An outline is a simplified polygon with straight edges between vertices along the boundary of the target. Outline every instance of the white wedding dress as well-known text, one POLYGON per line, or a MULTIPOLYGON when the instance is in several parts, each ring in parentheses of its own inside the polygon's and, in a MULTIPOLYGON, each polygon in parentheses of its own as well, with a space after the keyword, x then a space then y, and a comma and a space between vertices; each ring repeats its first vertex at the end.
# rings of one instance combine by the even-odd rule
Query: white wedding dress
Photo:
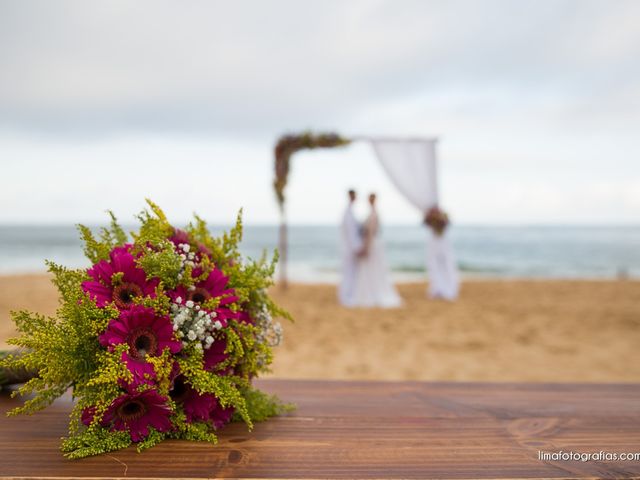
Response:
POLYGON ((363 235, 368 254, 358 262, 353 306, 391 308, 400 306, 402 301, 391 280, 391 274, 387 263, 382 240, 379 233, 379 223, 377 213, 373 209, 363 226, 363 235))
POLYGON ((447 231, 440 235, 435 234, 432 229, 429 229, 427 244, 427 267, 429 278, 429 293, 430 297, 453 301, 458 297, 459 291, 459 277, 455 257, 449 240, 447 231))

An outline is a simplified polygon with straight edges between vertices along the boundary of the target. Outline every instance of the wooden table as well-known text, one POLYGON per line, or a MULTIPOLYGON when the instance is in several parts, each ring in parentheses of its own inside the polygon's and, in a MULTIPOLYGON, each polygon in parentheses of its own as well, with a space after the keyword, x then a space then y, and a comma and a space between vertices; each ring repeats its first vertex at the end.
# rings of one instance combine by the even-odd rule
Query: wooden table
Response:
MULTIPOLYGON (((235 424, 224 429, 218 446, 181 441, 168 441, 139 455, 132 449, 76 461, 65 460, 59 452, 59 438, 65 434, 70 400, 62 399, 46 410, 31 417, 0 417, 0 477, 114 478, 203 478, 220 477, 253 478, 547 478, 640 477, 640 461, 591 462, 538 460, 538 451, 611 452, 640 452, 640 385, 436 383, 411 383, 296 381, 271 380, 259 382, 262 388, 298 404, 297 413, 257 425, 252 434, 243 425, 235 424)), ((18 402, 1 393, 0 410, 4 412, 18 402)))

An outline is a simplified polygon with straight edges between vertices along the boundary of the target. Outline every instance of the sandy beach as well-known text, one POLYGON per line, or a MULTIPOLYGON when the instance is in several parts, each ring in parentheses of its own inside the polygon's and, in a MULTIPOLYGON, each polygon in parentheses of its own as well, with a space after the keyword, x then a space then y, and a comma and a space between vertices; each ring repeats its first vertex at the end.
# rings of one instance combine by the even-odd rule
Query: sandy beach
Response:
MULTIPOLYGON (((272 294, 295 316, 295 324, 285 324, 285 341, 277 350, 272 376, 287 378, 490 381, 547 381, 640 382, 640 281, 591 281, 475 280, 464 283, 460 301, 451 303, 429 300, 425 297, 425 284, 407 284, 398 286, 406 305, 396 310, 346 309, 336 304, 335 287, 328 285, 294 285, 286 292, 274 287, 272 294)), ((28 309, 45 314, 54 314, 58 296, 47 275, 0 276, 0 347, 6 347, 5 340, 15 333, 9 314, 9 310, 28 309)))

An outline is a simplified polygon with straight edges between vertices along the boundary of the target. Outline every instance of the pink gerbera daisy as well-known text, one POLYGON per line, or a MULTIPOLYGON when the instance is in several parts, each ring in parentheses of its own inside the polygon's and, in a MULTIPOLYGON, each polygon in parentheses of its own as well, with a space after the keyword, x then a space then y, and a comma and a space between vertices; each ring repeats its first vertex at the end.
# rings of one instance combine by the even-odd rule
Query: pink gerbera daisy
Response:
POLYGON ((127 393, 115 399, 106 411, 101 422, 105 426, 109 426, 112 430, 129 431, 132 442, 138 442, 145 439, 149 434, 149 426, 160 432, 168 431, 171 427, 170 416, 172 412, 167 403, 167 398, 160 395, 156 390, 146 390, 142 392, 133 392, 127 393))
POLYGON ((167 315, 157 315, 153 309, 139 305, 134 305, 129 309, 121 312, 119 318, 111 320, 105 332, 99 336, 99 341, 103 346, 111 348, 116 345, 123 344, 128 344, 129 348, 128 354, 133 360, 144 361, 146 355, 157 356, 167 347, 173 354, 181 350, 181 342, 175 338, 171 321, 167 315))
POLYGON ((254 320, 253 319, 247 311, 242 310, 238 312, 237 313, 237 317, 238 321, 243 323, 254 324, 254 320))
POLYGON ((172 399, 178 404, 182 404, 188 422, 201 421, 210 421, 215 429, 219 428, 228 422, 231 418, 234 411, 233 407, 222 408, 213 394, 209 393, 199 393, 187 383, 184 375, 178 375, 174 380, 170 394, 172 399))
POLYGON ((125 309, 134 304, 133 299, 137 297, 155 296, 155 289, 159 282, 158 279, 147 280, 145 272, 136 265, 134 256, 129 252, 130 244, 123 247, 116 247, 110 253, 110 261, 101 260, 86 272, 93 279, 82 283, 82 289, 92 297, 100 307, 112 302, 120 309, 125 309), (122 273, 121 281, 114 285, 111 278, 117 273, 122 273))
POLYGON ((209 419, 215 429, 218 429, 230 422, 235 411, 236 410, 232 407, 223 408, 218 402, 215 408, 211 410, 209 419))
POLYGON ((229 356, 225 351, 227 347, 227 343, 226 338, 221 338, 217 335, 210 347, 204 351, 204 368, 209 371, 214 370, 216 366, 226 360, 229 356))
MULTIPOLYGON (((191 245, 192 243, 188 233, 186 231, 176 228, 175 227, 173 236, 169 240, 177 247, 182 244, 187 244, 191 245)), ((211 251, 202 243, 197 244, 199 254, 203 254, 209 256, 211 255, 211 251)))
POLYGON ((174 228, 174 234, 168 239, 176 246, 180 245, 181 244, 190 244, 191 242, 188 233, 182 229, 174 228))
POLYGON ((122 387, 135 387, 145 383, 151 384, 156 379, 155 371, 152 365, 145 360, 125 352, 123 352, 121 358, 121 362, 125 364, 128 370, 132 373, 133 377, 130 382, 123 380, 120 382, 122 387))
POLYGON ((81 421, 84 425, 89 426, 92 422, 94 418, 96 409, 94 406, 90 406, 92 407, 88 407, 84 408, 81 414, 81 421))
MULTIPOLYGON (((233 318, 237 318, 237 314, 230 309, 229 305, 237 301, 238 299, 233 288, 228 288, 228 278, 219 268, 213 268, 206 278, 196 283, 192 289, 188 289, 182 285, 167 294, 175 301, 179 296, 184 301, 192 301, 196 304, 201 304, 212 298, 220 298, 219 305, 215 310, 217 315, 216 319, 221 321, 226 326, 226 320, 233 318)), ((192 277, 196 278, 203 274, 203 270, 199 267, 193 270, 192 277)))

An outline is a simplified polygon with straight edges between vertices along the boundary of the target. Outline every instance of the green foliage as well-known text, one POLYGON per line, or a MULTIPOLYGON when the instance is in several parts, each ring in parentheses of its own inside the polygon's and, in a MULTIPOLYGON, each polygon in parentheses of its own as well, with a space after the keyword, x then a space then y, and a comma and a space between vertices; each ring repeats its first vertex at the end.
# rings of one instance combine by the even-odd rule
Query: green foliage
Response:
POLYGON ((152 357, 151 356, 147 357, 147 361, 152 364, 156 377, 156 383, 158 392, 162 395, 168 396, 170 387, 170 377, 174 366, 171 354, 168 348, 165 348, 160 356, 152 357))
POLYGON ((109 253, 111 249, 108 244, 103 244, 96 239, 90 229, 83 225, 78 225, 78 229, 85 245, 84 250, 85 255, 92 263, 96 263, 102 260, 107 260, 109 257, 109 253))
POLYGON ((156 445, 166 438, 165 433, 160 432, 150 427, 150 433, 148 437, 142 441, 136 444, 136 448, 138 452, 152 447, 156 445))
POLYGON ((110 251, 116 246, 126 243, 127 239, 127 235, 117 221, 112 211, 107 211, 111 219, 110 226, 101 229, 99 239, 96 239, 90 229, 83 225, 78 225, 78 227, 81 237, 85 244, 84 251, 85 255, 92 263, 96 263, 101 260, 108 260, 110 251))
POLYGON ((245 400, 239 387, 247 384, 246 380, 236 376, 220 376, 203 369, 202 352, 194 348, 185 355, 177 358, 180 369, 194 389, 201 393, 209 393, 214 394, 223 408, 233 406, 236 412, 247 424, 252 429, 252 424, 245 400))
POLYGON ((111 431, 99 428, 93 428, 85 431, 75 436, 64 439, 62 443, 61 449, 65 454, 65 456, 71 459, 77 459, 89 456, 106 453, 128 447, 132 443, 128 432, 122 431, 111 431))
POLYGON ((128 345, 123 344, 115 347, 114 351, 100 350, 96 356, 96 368, 91 378, 76 387, 76 393, 84 388, 98 387, 99 391, 103 391, 106 387, 111 386, 114 392, 118 392, 118 384, 119 380, 132 381, 132 374, 121 360, 121 354, 128 351, 128 345))
POLYGON ((127 241, 127 234, 118 223, 116 218, 112 211, 108 211, 111 220, 110 225, 110 229, 108 230, 103 229, 104 233, 111 236, 107 237, 110 239, 112 244, 117 245, 124 245, 127 241))
MULTIPOLYGON (((247 404, 247 408, 250 413, 251 420, 254 422, 260 422, 266 420, 271 417, 291 412, 295 409, 295 405, 281 402, 277 396, 267 394, 257 389, 249 387, 243 391, 243 395, 247 404)), ((242 419, 234 415, 234 421, 238 421, 242 419)))
MULTIPOLYGON (((13 394, 32 397, 8 414, 33 413, 47 406, 72 387, 75 403, 70 417, 69 437, 63 441, 62 450, 68 458, 80 458, 124 448, 132 444, 129 432, 112 430, 102 423, 103 416, 117 398, 124 394, 123 385, 134 378, 121 357, 131 349, 128 343, 117 345, 109 351, 97 339, 120 313, 114 302, 100 307, 82 288, 82 283, 90 279, 86 270, 73 270, 48 261, 49 270, 61 298, 55 317, 48 317, 23 311, 12 313, 20 336, 9 341, 24 350, 19 354, 0 357, 0 368, 38 372, 13 394), (93 419, 88 426, 80 422, 85 409, 92 409, 93 419)), ((226 306, 235 312, 241 311, 253 318, 290 318, 289 314, 274 303, 268 294, 277 260, 277 253, 269 262, 265 253, 259 260, 243 260, 238 248, 242 235, 241 211, 233 228, 219 238, 211 236, 203 219, 197 216, 186 229, 192 252, 208 252, 199 255, 202 274, 196 278, 192 276, 193 263, 186 262, 169 239, 176 231, 158 206, 147 200, 149 207, 138 216, 141 223, 139 231, 132 234, 137 266, 145 271, 147 278, 160 280, 154 295, 134 298, 134 302, 154 309, 158 315, 171 315, 171 300, 165 291, 180 287, 189 288, 207 277, 212 268, 219 268, 229 279, 228 287, 233 289, 238 300, 226 306)), ((167 438, 218 442, 212 426, 209 422, 188 422, 182 406, 170 399, 172 377, 176 362, 187 382, 198 392, 213 394, 223 408, 235 408, 234 419, 243 421, 251 428, 253 423, 289 411, 292 407, 251 387, 251 379, 268 370, 272 359, 272 347, 265 342, 261 324, 230 320, 224 329, 216 333, 227 341, 227 357, 214 371, 204 370, 201 340, 186 342, 179 355, 172 355, 168 349, 144 359, 154 368, 153 386, 143 385, 137 389, 155 388, 166 400, 173 412, 171 418, 174 429, 163 433, 151 429, 149 435, 136 445, 138 451, 148 448, 167 438)), ((85 226, 78 226, 84 245, 84 251, 90 262, 110 261, 110 251, 128 241, 127 235, 109 211, 110 224, 96 236, 85 226)), ((123 272, 115 272, 109 280, 111 289, 125 282, 123 272)), ((212 311, 219 307, 220 298, 210 298, 200 307, 212 311)))
POLYGON ((137 298, 134 299, 135 303, 141 304, 141 305, 152 308, 160 314, 165 315, 169 313, 170 307, 170 300, 168 296, 164 292, 164 285, 161 281, 156 289, 155 293, 155 297, 151 297, 137 298))
POLYGON ((147 202, 151 210, 144 210, 137 217, 141 223, 140 231, 136 234, 132 234, 136 244, 139 248, 144 249, 149 245, 157 246, 164 242, 169 237, 173 234, 174 230, 168 221, 165 215, 159 207, 147 198, 147 202))
POLYGON ((212 444, 216 444, 218 440, 216 435, 212 431, 211 426, 204 422, 195 422, 193 423, 187 422, 184 412, 178 411, 172 418, 172 422, 174 426, 174 431, 167 433, 167 438, 183 439, 193 441, 201 441, 208 442, 212 444))
POLYGON ((176 287, 180 280, 179 276, 181 272, 182 266, 180 259, 176 254, 172 243, 168 241, 164 240, 155 245, 155 249, 145 248, 143 255, 137 260, 137 264, 146 272, 149 278, 154 277, 159 278, 167 288, 171 289, 176 287))

